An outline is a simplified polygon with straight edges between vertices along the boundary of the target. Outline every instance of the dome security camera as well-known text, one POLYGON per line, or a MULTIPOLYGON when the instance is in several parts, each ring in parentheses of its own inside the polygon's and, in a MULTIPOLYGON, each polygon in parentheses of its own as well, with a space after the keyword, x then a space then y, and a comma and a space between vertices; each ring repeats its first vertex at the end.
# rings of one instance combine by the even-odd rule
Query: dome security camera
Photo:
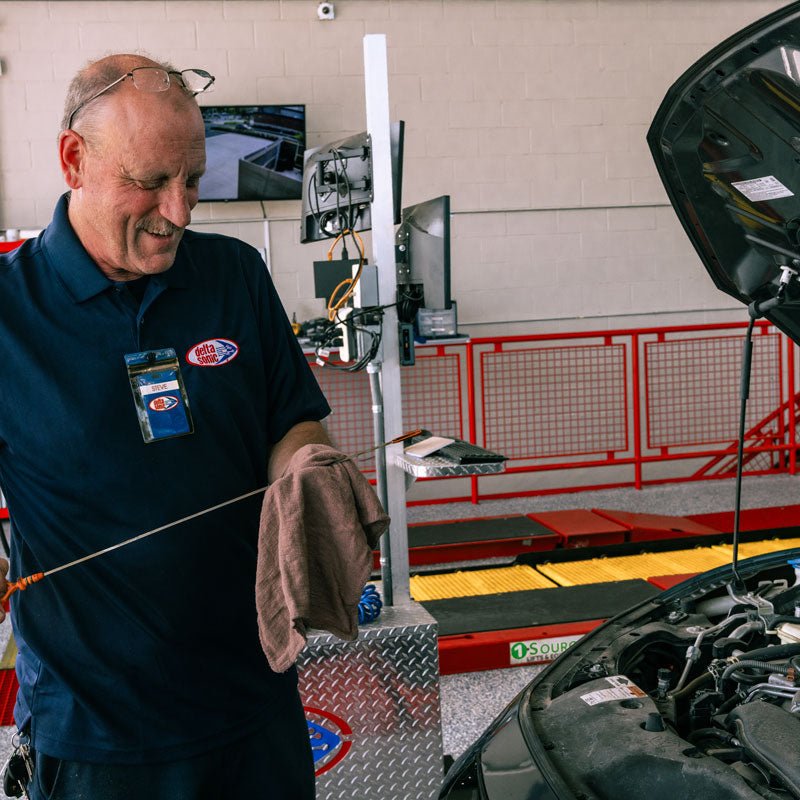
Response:
POLYGON ((321 20, 331 20, 335 19, 335 10, 333 2, 323 2, 318 5, 317 12, 318 18, 321 20))

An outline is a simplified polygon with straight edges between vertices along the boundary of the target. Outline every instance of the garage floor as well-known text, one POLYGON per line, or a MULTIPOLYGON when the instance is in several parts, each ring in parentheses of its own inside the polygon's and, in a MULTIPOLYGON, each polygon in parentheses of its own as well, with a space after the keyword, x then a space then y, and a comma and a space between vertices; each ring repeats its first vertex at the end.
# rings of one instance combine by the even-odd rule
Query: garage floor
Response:
MULTIPOLYGON (((499 501, 485 501, 477 505, 466 503, 411 507, 408 511, 408 522, 417 522, 530 513, 542 511, 600 507, 645 513, 683 515, 733 510, 735 486, 732 480, 650 486, 642 490, 620 489, 519 498, 499 501)), ((542 667, 536 666, 521 666, 507 669, 442 676, 440 685, 441 695, 444 752, 457 758, 542 667)), ((745 478, 742 489, 742 508, 759 508, 800 503, 800 476, 779 475, 745 478)), ((464 566, 476 566, 474 562, 466 562, 464 566)))

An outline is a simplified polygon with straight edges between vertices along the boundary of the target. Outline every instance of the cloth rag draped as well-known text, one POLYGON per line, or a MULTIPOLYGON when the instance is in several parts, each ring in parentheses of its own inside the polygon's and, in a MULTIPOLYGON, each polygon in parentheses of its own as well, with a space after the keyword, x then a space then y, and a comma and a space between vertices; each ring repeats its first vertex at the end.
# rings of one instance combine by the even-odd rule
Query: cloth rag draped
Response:
POLYGON ((291 667, 304 645, 309 627, 327 631, 344 640, 354 640, 358 635, 357 609, 361 594, 372 568, 372 552, 390 522, 371 485, 350 459, 332 463, 343 456, 340 452, 327 445, 309 444, 299 449, 292 457, 283 476, 270 485, 264 496, 260 521, 255 593, 260 641, 270 667, 278 673, 291 667))

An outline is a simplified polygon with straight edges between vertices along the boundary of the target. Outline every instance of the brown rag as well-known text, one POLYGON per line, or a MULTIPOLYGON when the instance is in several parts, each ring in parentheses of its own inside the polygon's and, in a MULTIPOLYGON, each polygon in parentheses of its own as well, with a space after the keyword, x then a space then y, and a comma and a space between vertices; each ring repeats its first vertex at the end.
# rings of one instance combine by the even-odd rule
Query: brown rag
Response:
POLYGON ((331 464, 343 454, 328 445, 310 444, 299 449, 291 459, 284 475, 270 486, 264 497, 260 522, 255 592, 260 641, 271 668, 278 673, 290 668, 305 643, 307 627, 333 632, 339 639, 352 640, 358 636, 357 605, 372 568, 372 551, 390 522, 370 484, 350 459, 331 464))

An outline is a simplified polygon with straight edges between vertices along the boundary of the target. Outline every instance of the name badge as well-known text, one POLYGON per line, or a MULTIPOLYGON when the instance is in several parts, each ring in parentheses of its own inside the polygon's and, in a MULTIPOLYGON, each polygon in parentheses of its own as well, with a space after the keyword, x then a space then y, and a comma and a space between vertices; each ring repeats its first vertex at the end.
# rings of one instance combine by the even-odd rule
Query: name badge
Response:
POLYGON ((124 355, 140 429, 145 443, 186 435, 193 433, 193 425, 188 399, 175 350, 168 348, 124 355))

